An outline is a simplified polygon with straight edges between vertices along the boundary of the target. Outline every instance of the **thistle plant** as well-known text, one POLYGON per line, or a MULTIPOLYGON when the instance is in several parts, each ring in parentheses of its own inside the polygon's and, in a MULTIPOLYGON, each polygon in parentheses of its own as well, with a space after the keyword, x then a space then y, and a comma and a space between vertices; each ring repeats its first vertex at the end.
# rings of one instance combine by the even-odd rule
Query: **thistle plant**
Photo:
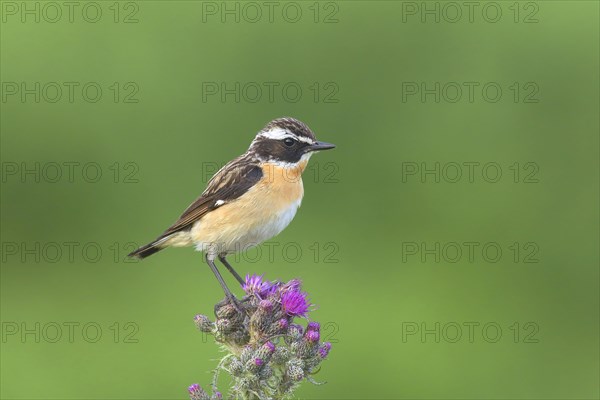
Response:
POLYGON ((246 295, 234 305, 227 298, 215 305, 214 310, 216 320, 213 322, 205 315, 196 315, 194 321, 199 330, 211 335, 227 354, 222 358, 214 372, 210 394, 197 384, 191 385, 188 389, 191 400, 208 400, 221 399, 222 395, 218 388, 218 380, 220 372, 225 371, 230 375, 232 381, 228 396, 234 399, 282 399, 290 397, 303 380, 318 384, 312 377, 319 369, 319 365, 328 355, 332 344, 320 342, 320 325, 316 322, 309 322, 304 326, 294 322, 295 318, 307 318, 311 307, 306 293, 301 291, 301 281, 294 279, 286 283, 277 281, 271 282, 256 275, 246 277, 243 287, 246 295))

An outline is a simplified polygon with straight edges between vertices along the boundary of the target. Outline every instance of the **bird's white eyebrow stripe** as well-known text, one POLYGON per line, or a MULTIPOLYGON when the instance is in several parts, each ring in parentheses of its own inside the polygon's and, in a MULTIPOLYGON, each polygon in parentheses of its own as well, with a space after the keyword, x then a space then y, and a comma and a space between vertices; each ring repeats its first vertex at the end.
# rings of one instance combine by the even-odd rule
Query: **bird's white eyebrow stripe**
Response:
POLYGON ((223 200, 218 200, 215 202, 215 206, 219 206, 225 203, 225 201, 223 200))
POLYGON ((271 139, 276 139, 276 140, 280 139, 284 139, 284 138, 289 136, 289 134, 284 130, 280 128, 275 128, 270 130, 261 132, 259 136, 271 139))
POLYGON ((268 131, 261 132, 258 136, 270 139, 281 140, 287 138, 292 138, 297 140, 308 144, 312 144, 314 142, 309 138, 303 137, 299 137, 295 135, 292 135, 286 131, 280 128, 275 128, 268 131))

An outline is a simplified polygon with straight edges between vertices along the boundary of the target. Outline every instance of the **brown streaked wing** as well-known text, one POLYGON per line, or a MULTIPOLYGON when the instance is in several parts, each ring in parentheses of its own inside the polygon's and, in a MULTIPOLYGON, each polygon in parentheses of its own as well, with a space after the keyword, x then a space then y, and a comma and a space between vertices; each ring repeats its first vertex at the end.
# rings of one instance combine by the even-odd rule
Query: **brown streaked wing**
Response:
POLYGON ((262 170, 258 164, 242 157, 238 157, 227 164, 216 173, 211 179, 202 195, 191 204, 183 213, 178 220, 161 235, 161 238, 181 230, 185 229, 208 213, 220 206, 215 204, 218 200, 223 200, 226 204, 236 199, 245 193, 261 179, 263 175, 262 170))

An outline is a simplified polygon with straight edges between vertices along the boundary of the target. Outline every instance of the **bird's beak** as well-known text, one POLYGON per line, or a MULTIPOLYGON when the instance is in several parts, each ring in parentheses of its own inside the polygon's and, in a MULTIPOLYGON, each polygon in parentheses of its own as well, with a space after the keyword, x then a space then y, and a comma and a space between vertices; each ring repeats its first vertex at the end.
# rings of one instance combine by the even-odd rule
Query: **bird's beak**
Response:
POLYGON ((336 147, 334 144, 318 141, 317 142, 309 146, 307 150, 310 151, 319 151, 332 149, 336 147))

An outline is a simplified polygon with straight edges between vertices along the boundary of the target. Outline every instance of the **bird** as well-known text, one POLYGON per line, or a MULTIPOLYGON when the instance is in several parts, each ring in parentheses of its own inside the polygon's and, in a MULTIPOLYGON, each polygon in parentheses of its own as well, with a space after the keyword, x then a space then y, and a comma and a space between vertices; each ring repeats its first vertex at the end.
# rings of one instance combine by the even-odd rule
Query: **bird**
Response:
POLYGON ((246 250, 274 237, 284 230, 294 218, 303 198, 304 192, 302 175, 311 156, 317 152, 336 148, 334 144, 318 141, 312 130, 304 123, 295 118, 283 117, 271 121, 256 134, 247 151, 223 166, 208 182, 206 188, 196 200, 190 204, 176 221, 154 240, 132 252, 127 256, 143 259, 168 247, 179 247, 194 246, 196 250, 204 253, 204 259, 217 279, 227 298, 235 304, 237 300, 227 286, 215 263, 217 258, 242 286, 245 280, 236 272, 226 258, 230 254, 246 250))

